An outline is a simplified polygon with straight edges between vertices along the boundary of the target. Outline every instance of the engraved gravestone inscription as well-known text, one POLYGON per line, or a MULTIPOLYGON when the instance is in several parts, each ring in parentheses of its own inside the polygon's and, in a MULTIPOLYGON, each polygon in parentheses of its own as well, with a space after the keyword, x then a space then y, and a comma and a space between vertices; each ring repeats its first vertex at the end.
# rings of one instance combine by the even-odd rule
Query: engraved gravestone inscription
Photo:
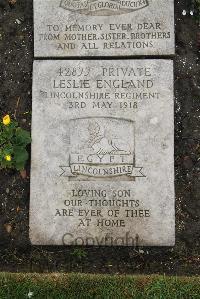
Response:
MULTIPOLYGON (((173 108, 173 62, 169 60, 123 60, 109 61, 103 60, 67 61, 35 61, 33 75, 32 155, 31 188, 30 219, 30 236, 33 244, 48 245, 66 245, 151 246, 155 245, 162 246, 174 244, 174 184, 173 125, 174 121, 173 108)), ((87 7, 85 0, 85 7, 80 9, 84 15, 87 7)), ((71 1, 62 1, 64 6, 71 1)))
POLYGON ((141 55, 173 55, 175 50, 174 41, 174 0, 156 0, 129 0, 127 1, 119 0, 34 0, 34 27, 35 57, 56 57, 79 56, 118 56, 141 55))

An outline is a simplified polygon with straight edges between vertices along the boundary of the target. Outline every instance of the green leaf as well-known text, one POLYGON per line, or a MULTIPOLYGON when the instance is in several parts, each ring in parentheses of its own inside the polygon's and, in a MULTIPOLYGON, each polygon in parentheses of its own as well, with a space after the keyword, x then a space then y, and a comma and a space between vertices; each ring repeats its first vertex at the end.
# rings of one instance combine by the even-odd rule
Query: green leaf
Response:
POLYGON ((23 146, 19 147, 21 146, 16 146, 14 149, 14 156, 15 166, 17 170, 23 170, 25 166, 25 164, 28 159, 28 153, 26 149, 23 146))
MULTIPOLYGON (((13 148, 12 144, 8 143, 8 144, 3 145, 5 146, 0 147, 0 159, 1 163, 3 161, 5 161, 5 156, 7 155, 11 155, 12 157, 13 153, 13 148)), ((10 165, 10 162, 7 163, 10 165)))
POLYGON ((0 160, 0 168, 13 168, 13 163, 11 160, 10 162, 5 160, 4 158, 1 162, 0 160))
POLYGON ((25 146, 29 144, 31 141, 30 133, 27 131, 20 128, 17 128, 15 136, 15 141, 17 145, 21 145, 25 146))
POLYGON ((25 166, 25 164, 28 158, 28 153, 26 149, 26 147, 31 141, 30 133, 28 131, 24 130, 19 127, 17 122, 13 120, 12 119, 10 124, 6 126, 1 122, 0 123, 0 168, 15 168, 18 170, 23 170, 25 166), (12 159, 11 161, 6 161, 5 156, 7 155, 11 155, 12 159))

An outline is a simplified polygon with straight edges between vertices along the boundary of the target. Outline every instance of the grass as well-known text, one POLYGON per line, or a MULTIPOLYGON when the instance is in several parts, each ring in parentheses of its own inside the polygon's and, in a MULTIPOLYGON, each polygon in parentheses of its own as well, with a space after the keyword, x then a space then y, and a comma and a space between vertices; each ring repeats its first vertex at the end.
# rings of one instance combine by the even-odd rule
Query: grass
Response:
POLYGON ((121 299, 128 298, 141 299, 145 298, 152 299, 200 299, 200 278, 185 278, 158 276, 122 276, 100 275, 76 274, 51 274, 47 275, 41 274, 16 274, 0 273, 0 299, 21 299, 25 298, 40 299, 80 299, 100 298, 111 299, 121 299), (28 292, 30 296, 28 298, 28 292))

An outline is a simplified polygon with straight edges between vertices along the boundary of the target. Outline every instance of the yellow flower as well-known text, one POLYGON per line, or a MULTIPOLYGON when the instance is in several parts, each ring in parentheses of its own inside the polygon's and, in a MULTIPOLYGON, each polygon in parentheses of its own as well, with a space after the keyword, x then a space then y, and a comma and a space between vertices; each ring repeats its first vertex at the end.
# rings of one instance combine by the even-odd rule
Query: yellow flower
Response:
POLYGON ((3 117, 3 124, 7 126, 8 125, 10 124, 11 120, 9 115, 5 115, 7 116, 3 117))
POLYGON ((12 159, 10 155, 6 155, 5 158, 6 161, 10 162, 11 160, 12 159))

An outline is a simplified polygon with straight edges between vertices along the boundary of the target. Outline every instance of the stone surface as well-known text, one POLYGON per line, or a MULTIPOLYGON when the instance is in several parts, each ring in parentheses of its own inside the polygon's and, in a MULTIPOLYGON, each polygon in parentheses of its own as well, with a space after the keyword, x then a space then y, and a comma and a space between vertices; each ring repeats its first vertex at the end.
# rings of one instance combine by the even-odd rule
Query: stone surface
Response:
POLYGON ((34 23, 35 57, 42 57, 93 56, 119 56, 142 55, 173 55, 175 50, 174 41, 174 0, 131 0, 127 1, 113 0, 104 1, 100 0, 84 0, 34 0, 34 23))
POLYGON ((174 244, 175 217, 174 212, 174 137, 173 64, 172 60, 163 60, 67 61, 35 61, 33 76, 32 153, 30 220, 30 237, 33 244, 50 245, 60 245, 87 244, 94 245, 165 246, 174 244))

